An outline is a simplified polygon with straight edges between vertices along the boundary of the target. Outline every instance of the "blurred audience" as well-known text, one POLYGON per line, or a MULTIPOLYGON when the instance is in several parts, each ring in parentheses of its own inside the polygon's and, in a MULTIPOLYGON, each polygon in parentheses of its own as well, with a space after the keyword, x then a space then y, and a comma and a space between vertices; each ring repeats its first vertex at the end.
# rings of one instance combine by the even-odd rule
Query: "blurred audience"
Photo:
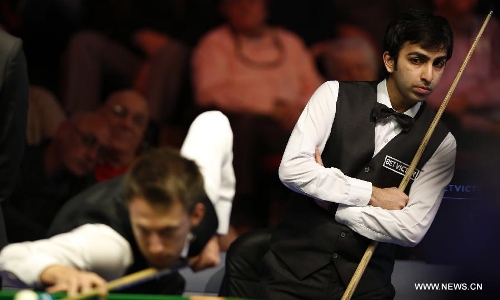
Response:
POLYGON ((267 24, 267 0, 220 0, 220 9, 227 22, 206 34, 194 50, 192 61, 192 77, 196 104, 203 109, 215 108, 224 112, 229 118, 234 134, 234 167, 237 180, 234 208, 245 212, 241 215, 256 221, 258 217, 253 212, 261 213, 267 209, 260 206, 267 202, 260 197, 263 203, 259 204, 256 195, 263 192, 256 183, 259 178, 259 165, 265 156, 271 154, 281 155, 284 149, 293 125, 314 90, 323 82, 315 67, 312 56, 299 36, 284 29, 267 24))
POLYGON ((331 14, 331 18, 335 20, 335 27, 342 27, 342 24, 348 24, 361 29, 366 32, 372 37, 378 52, 382 53, 382 44, 378 42, 383 40, 385 29, 389 22, 398 14, 410 8, 431 8, 427 0, 409 0, 405 1, 395 0, 380 0, 376 1, 364 0, 334 0, 331 14))
MULTIPOLYGON (((494 142, 492 138, 498 141, 500 134, 500 95, 497 91, 500 84, 500 24, 494 16, 489 22, 454 91, 445 111, 448 116, 452 116, 456 122, 449 122, 451 127, 458 123, 454 128, 459 147, 467 146, 476 147, 476 144, 469 139, 485 138, 488 143, 494 142)), ((442 15, 450 21, 454 34, 454 43, 453 58, 446 64, 447 71, 443 76, 440 84, 426 102, 435 109, 439 108, 465 59, 485 19, 485 15, 476 14, 478 0, 433 0, 436 14, 442 15)))
POLYGON ((354 81, 374 81, 380 78, 380 72, 379 57, 375 49, 369 40, 354 36, 342 36, 322 43, 322 48, 318 54, 317 59, 320 66, 325 75, 325 80, 354 81))
POLYGON ((9 242, 32 240, 44 237, 47 229, 58 210, 68 199, 94 183, 93 170, 108 144, 110 133, 105 119, 95 113, 78 113, 59 125, 53 139, 47 140, 40 144, 26 147, 17 182, 11 198, 6 207, 6 225, 9 242))
POLYGON ((36 145, 47 139, 53 138, 60 123, 66 119, 66 115, 57 98, 52 92, 45 88, 34 85, 30 85, 28 116, 27 124, 26 141, 27 145, 36 145))
POLYGON ((137 156, 145 146, 144 141, 147 125, 149 121, 149 112, 146 99, 139 93, 133 90, 121 90, 115 92, 109 96, 105 103, 99 107, 98 112, 108 123, 110 130, 110 137, 107 150, 102 161, 95 167, 95 177, 98 182, 113 178, 126 172, 137 156))
POLYGON ((65 76, 62 89, 65 109, 69 114, 78 111, 95 109, 106 97, 108 92, 124 88, 134 88, 144 94, 148 102, 152 121, 162 124, 169 122, 175 115, 181 93, 189 81, 188 70, 190 50, 188 44, 201 34, 200 26, 209 24, 211 17, 210 10, 211 2, 194 0, 186 1, 126 0, 122 1, 106 0, 87 4, 89 10, 94 12, 100 20, 95 25, 94 30, 84 30, 76 33, 70 40, 64 62, 65 76))

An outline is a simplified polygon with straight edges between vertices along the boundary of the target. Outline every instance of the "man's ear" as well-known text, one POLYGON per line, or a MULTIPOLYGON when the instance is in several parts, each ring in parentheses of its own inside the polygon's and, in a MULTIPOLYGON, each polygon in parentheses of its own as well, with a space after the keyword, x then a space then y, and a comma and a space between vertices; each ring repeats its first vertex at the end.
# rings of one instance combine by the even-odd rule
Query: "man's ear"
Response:
POLYGON ((197 203, 194 207, 192 212, 190 216, 191 222, 191 227, 195 227, 199 225, 205 214, 206 208, 204 204, 202 203, 197 203))
POLYGON ((385 51, 383 54, 383 59, 384 65, 388 73, 391 74, 394 72, 395 66, 394 68, 395 63, 393 57, 390 56, 388 51, 385 51))

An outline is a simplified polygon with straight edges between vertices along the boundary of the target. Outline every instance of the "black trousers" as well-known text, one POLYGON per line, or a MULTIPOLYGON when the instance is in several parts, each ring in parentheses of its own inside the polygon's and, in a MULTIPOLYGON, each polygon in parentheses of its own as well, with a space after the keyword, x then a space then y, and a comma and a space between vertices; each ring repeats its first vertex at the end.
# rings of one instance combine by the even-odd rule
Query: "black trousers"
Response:
MULTIPOLYGON (((327 265, 303 279, 299 280, 271 249, 263 258, 263 270, 264 275, 261 282, 265 288, 266 299, 285 299, 290 300, 295 299, 334 300, 341 299, 346 287, 342 281, 333 262, 327 265)), ((353 295, 352 300, 392 300, 395 296, 395 291, 393 286, 391 284, 380 289, 361 295, 353 295)))

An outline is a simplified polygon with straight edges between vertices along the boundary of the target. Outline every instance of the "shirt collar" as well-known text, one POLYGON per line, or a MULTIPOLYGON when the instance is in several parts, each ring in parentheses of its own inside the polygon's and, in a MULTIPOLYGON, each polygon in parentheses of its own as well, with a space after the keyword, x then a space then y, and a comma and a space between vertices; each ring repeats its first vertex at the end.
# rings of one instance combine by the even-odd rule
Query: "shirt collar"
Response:
POLYGON ((193 240, 194 236, 191 232, 189 232, 187 237, 183 248, 180 256, 183 258, 187 258, 189 250, 190 242, 193 240))
MULTIPOLYGON (((392 108, 392 106, 387 89, 387 83, 385 79, 384 80, 380 82, 377 86, 377 102, 378 102, 392 108)), ((409 116, 414 118, 418 112, 422 104, 421 102, 416 103, 416 104, 406 111, 403 113, 409 116)))

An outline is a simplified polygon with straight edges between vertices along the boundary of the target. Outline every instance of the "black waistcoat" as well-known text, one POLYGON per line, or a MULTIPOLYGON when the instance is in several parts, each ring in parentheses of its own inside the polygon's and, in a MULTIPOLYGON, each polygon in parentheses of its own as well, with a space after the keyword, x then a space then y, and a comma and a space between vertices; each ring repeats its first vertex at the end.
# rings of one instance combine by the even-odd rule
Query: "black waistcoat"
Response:
MULTIPOLYGON (((323 152, 322 157, 325 167, 336 167, 348 176, 372 182, 376 187, 398 187, 406 171, 401 163, 410 164, 435 115, 424 103, 417 114, 414 126, 407 132, 402 132, 388 143, 374 158, 375 121, 371 119, 371 111, 376 101, 377 83, 357 82, 340 82, 336 114, 329 139, 323 152)), ((330 212, 318 206, 313 199, 295 192, 290 200, 288 208, 282 220, 275 230, 271 243, 271 248, 289 267, 300 280, 333 261, 344 283, 348 284, 361 258, 370 242, 370 240, 354 232, 346 226, 335 221, 334 216, 337 205, 332 203, 330 212)), ((392 244, 380 242, 356 290, 357 295, 378 289, 390 283, 394 262, 394 250, 392 244)), ((438 124, 417 166, 417 170, 422 171, 422 167, 430 158, 449 131, 444 125, 438 124)), ((405 190, 407 194, 414 180, 410 180, 405 190)))

